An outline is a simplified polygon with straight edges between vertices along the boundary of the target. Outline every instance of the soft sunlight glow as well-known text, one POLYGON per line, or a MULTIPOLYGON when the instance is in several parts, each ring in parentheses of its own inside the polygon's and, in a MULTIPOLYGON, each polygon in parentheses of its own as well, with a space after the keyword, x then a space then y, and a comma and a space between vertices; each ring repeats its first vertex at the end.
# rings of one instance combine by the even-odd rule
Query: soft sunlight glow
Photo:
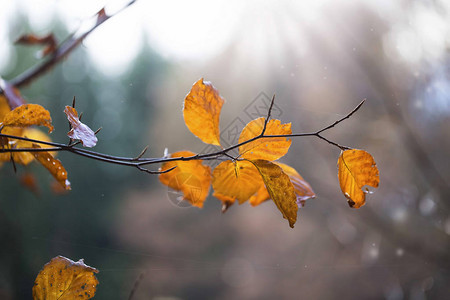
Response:
POLYGON ((430 62, 437 61, 447 52, 447 46, 450 41, 450 26, 448 20, 448 15, 450 11, 438 11, 423 4, 419 4, 415 3, 410 10, 405 11, 403 16, 405 19, 401 19, 392 27, 385 37, 383 43, 384 50, 387 56, 393 60, 400 60, 413 65, 425 61, 430 62))
POLYGON ((106 75, 111 76, 121 75, 131 67, 130 63, 134 60, 139 53, 143 45, 141 26, 139 20, 133 19, 135 7, 130 7, 129 10, 124 11, 103 24, 97 29, 85 40, 84 44, 92 61, 99 70, 106 75))
MULTIPOLYGON (((328 24, 327 14, 331 4, 336 7, 347 2, 326 0, 310 1, 268 0, 264 1, 250 0, 244 1, 232 0, 228 1, 222 0, 213 1, 203 0, 184 1, 180 0, 156 1, 147 1, 141 0, 102 25, 83 43, 95 68, 108 75, 114 76, 126 72, 132 61, 142 48, 146 39, 150 47, 169 60, 204 61, 218 56, 227 50, 234 55, 233 61, 237 71, 243 60, 251 60, 261 65, 270 60, 280 62, 287 49, 296 55, 303 56, 309 53, 307 32, 321 31, 328 24)), ((391 59, 414 65, 424 60, 439 60, 445 52, 450 38, 450 27, 446 21, 450 7, 440 0, 443 11, 439 12, 421 3, 416 3, 404 12, 399 5, 386 1, 370 1, 364 4, 381 16, 389 16, 392 23, 383 40, 384 53, 391 59)), ((0 15, 4 15, 0 21, 4 24, 10 24, 13 16, 20 12, 26 16, 35 34, 47 34, 56 15, 69 32, 74 32, 88 23, 102 7, 106 7, 107 12, 115 12, 128 3, 130 0, 19 0, 2 0, 0 15)), ((15 55, 4 45, 12 44, 6 37, 15 40, 25 28, 16 24, 14 32, 8 32, 8 25, 0 25, 0 53, 4 54, 4 61, 0 62, 0 70, 6 71, 12 63, 6 62, 15 55)))
MULTIPOLYGON (((139 1, 96 29, 83 43, 95 68, 107 75, 114 76, 119 75, 128 70, 129 65, 142 48, 145 34, 151 47, 169 60, 198 60, 203 61, 225 52, 232 43, 237 43, 238 56, 249 57, 255 60, 263 60, 270 56, 280 56, 284 46, 298 46, 298 53, 305 53, 306 44, 299 33, 299 29, 292 17, 297 18, 307 25, 320 19, 320 10, 329 0, 302 2, 268 0, 263 2, 254 0, 247 1, 203 0, 186 1, 178 0, 168 1, 139 1)), ((93 21, 96 13, 103 7, 116 11, 129 2, 125 0, 88 0, 72 1, 68 0, 42 1, 21 0, 11 3, 27 15, 31 25, 40 35, 48 32, 52 19, 56 14, 69 32, 81 31, 93 21)), ((2 53, 8 52, 5 48, 2 53)))
POLYGON ((242 12, 243 6, 242 2, 236 1, 219 1, 197 0, 193 1, 174 0, 170 1, 145 1, 137 4, 142 6, 142 16, 145 20, 145 29, 148 35, 151 45, 165 57, 179 59, 203 59, 210 57, 223 49, 229 42, 238 28, 235 28, 242 12))

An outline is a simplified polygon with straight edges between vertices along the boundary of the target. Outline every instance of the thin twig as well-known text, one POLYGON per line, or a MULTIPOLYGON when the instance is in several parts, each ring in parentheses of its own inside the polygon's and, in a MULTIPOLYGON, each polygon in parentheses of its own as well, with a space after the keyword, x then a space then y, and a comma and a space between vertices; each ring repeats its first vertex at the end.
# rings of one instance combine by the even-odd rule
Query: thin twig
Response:
POLYGON ((136 161, 143 157, 143 156, 146 152, 147 151, 149 146, 147 145, 141 152, 138 156, 133 159, 136 161))
POLYGON ((342 118, 336 121, 332 124, 318 131, 317 130, 317 134, 321 134, 320 133, 330 129, 332 128, 346 119, 350 118, 353 114, 357 112, 364 103, 366 100, 367 99, 363 99, 352 111, 342 118))
MULTIPOLYGON (((350 117, 361 107, 364 102, 363 100, 358 106, 345 116, 328 126, 315 132, 278 135, 265 135, 261 134, 250 139, 216 152, 204 154, 196 154, 191 156, 181 157, 170 157, 164 156, 160 158, 143 158, 144 150, 136 157, 122 157, 105 154, 81 148, 75 147, 78 143, 78 141, 69 145, 32 139, 25 137, 4 134, 0 133, 0 137, 11 139, 21 140, 44 145, 51 146, 51 148, 6 148, 0 149, 0 153, 10 152, 28 152, 67 151, 85 157, 108 163, 134 167, 141 171, 153 174, 158 174, 170 171, 171 169, 163 171, 151 171, 144 167, 145 165, 164 163, 176 161, 205 160, 219 160, 224 157, 234 160, 238 159, 227 153, 241 146, 252 142, 259 139, 270 138, 278 138, 299 137, 314 136, 325 141, 330 144, 343 150, 350 149, 322 136, 321 133, 332 128, 341 122, 350 117)), ((268 117, 269 119, 271 107, 269 108, 268 117)))
POLYGON ((266 130, 268 121, 269 121, 271 114, 272 109, 274 104, 275 98, 275 94, 274 94, 271 100, 271 101, 266 118, 265 119, 263 129, 260 135, 261 136, 263 136, 266 130))
POLYGON ((134 283, 133 287, 129 295, 128 300, 132 300, 133 297, 135 293, 138 288, 141 281, 142 281, 146 274, 146 271, 143 271, 139 276, 134 283))

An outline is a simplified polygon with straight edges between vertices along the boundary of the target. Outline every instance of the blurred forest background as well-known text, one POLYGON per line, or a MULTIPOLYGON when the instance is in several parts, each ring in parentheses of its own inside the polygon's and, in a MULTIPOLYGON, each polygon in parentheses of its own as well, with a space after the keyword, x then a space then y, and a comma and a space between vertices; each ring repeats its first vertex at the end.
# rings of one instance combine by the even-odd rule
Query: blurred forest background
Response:
MULTIPOLYGON (((189 132, 184 123, 181 109, 183 100, 194 82, 203 77, 214 84, 226 101, 222 111, 221 128, 225 139, 231 139, 229 133, 242 128, 250 119, 248 112, 265 114, 264 95, 276 95, 276 117, 292 124, 293 132, 307 132, 319 129, 342 117, 366 97, 366 103, 353 117, 327 133, 327 137, 341 144, 366 150, 374 156, 380 171, 380 186, 360 210, 350 209, 339 189, 336 164, 339 150, 313 137, 295 139, 288 154, 281 160, 296 168, 313 187, 318 197, 302 207, 296 227, 292 230, 271 201, 254 208, 247 204, 232 207, 222 216, 220 202, 210 196, 202 210, 176 205, 166 187, 159 183, 157 176, 64 153, 58 155, 69 173, 73 191, 57 196, 49 189, 50 176, 37 163, 25 168, 19 166, 17 175, 8 162, 0 168, 0 299, 30 299, 34 280, 42 266, 54 256, 62 255, 75 260, 84 258, 86 263, 100 270, 96 299, 127 299, 137 278, 142 275, 133 299, 330 299, 443 299, 448 296, 450 276, 450 4, 447 0, 424 1, 272 1, 143 1, 139 1, 98 28, 64 61, 21 91, 28 102, 41 104, 51 112, 56 130, 51 136, 54 141, 65 142, 68 128, 63 110, 76 95, 78 111, 83 111, 83 122, 95 130, 102 126, 96 151, 122 156, 136 156, 146 145, 150 146, 147 156, 161 156, 167 146, 170 153, 180 150, 207 151, 206 146, 189 132), (19 179, 29 170, 38 175, 40 190, 37 196, 22 186, 19 179)), ((0 0, 0 76, 9 80, 37 62, 36 53, 40 48, 15 45, 14 41, 27 32, 42 36, 52 31, 61 42, 105 5, 120 6, 116 1, 18 1, 0 0)))

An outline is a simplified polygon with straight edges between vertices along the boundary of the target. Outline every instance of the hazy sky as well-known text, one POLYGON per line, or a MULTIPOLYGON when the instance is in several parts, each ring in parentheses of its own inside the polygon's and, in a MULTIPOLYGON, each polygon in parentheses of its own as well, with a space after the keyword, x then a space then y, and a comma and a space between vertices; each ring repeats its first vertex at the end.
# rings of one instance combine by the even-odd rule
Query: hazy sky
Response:
MULTIPOLYGON (((393 59, 415 64, 424 59, 435 59, 443 55, 450 42, 450 2, 443 0, 436 1, 437 5, 431 6, 425 2, 414 1, 406 4, 402 1, 374 1, 344 0, 292 1, 285 0, 249 1, 202 0, 188 1, 179 0, 161 1, 140 1, 104 24, 88 37, 84 44, 94 63, 108 74, 120 74, 137 54, 143 45, 145 37, 152 47, 164 57, 176 60, 203 60, 213 57, 225 49, 230 42, 240 41, 244 50, 250 50, 256 58, 264 55, 265 45, 270 43, 287 44, 298 47, 298 51, 308 51, 308 47, 301 38, 301 31, 329 26, 324 10, 337 10, 351 6, 364 7, 379 15, 390 28, 383 38, 385 54, 393 59), (280 37, 279 30, 288 41, 277 41, 280 37)), ((0 58, 0 74, 13 67, 15 58, 11 42, 26 32, 22 25, 14 21, 14 17, 20 12, 28 17, 31 26, 36 34, 47 34, 53 17, 57 15, 71 32, 88 25, 99 8, 106 6, 107 12, 113 12, 129 1, 118 0, 82 0, 78 1, 64 0, 0 0, 0 58)))

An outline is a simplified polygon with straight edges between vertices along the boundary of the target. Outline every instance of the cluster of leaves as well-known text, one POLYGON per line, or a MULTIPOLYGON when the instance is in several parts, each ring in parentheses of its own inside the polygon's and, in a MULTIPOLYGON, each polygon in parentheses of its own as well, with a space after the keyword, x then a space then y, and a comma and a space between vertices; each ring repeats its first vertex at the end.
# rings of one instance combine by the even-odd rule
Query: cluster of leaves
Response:
MULTIPOLYGON (((201 155, 188 151, 180 151, 167 155, 160 159, 142 158, 145 150, 136 158, 122 158, 80 149, 75 146, 81 143, 84 147, 95 147, 97 140, 96 133, 80 121, 74 100, 72 107, 68 106, 64 110, 71 128, 67 135, 70 139, 67 145, 50 142, 49 136, 33 126, 46 126, 50 134, 53 129, 50 113, 39 104, 23 104, 11 110, 6 97, 0 95, 0 162, 10 161, 14 164, 27 165, 35 160, 42 164, 55 178, 58 183, 67 191, 71 188, 67 176, 67 172, 60 161, 55 158, 56 151, 65 151, 110 163, 132 166, 149 173, 158 173, 160 181, 171 188, 182 192, 184 200, 197 207, 201 207, 208 196, 211 184, 214 190, 213 196, 223 202, 223 212, 236 202, 240 204, 249 201, 253 207, 271 199, 288 222, 290 227, 294 227, 297 217, 298 208, 303 206, 307 200, 316 196, 308 182, 293 168, 276 160, 288 153, 293 137, 314 135, 341 149, 341 154, 338 159, 338 176, 341 189, 351 207, 358 208, 365 204, 365 196, 368 192, 367 186, 377 187, 379 183, 379 173, 373 157, 367 152, 342 146, 323 137, 322 132, 333 127, 353 114, 362 104, 345 117, 331 125, 314 133, 292 134, 291 123, 282 124, 280 120, 270 119, 271 111, 274 101, 273 97, 267 116, 250 121, 242 130, 237 144, 226 148, 221 147, 219 123, 221 111, 224 101, 215 87, 209 82, 200 79, 193 86, 191 90, 185 98, 183 112, 185 123, 192 133, 206 143, 221 148, 216 152, 201 155), (163 163, 160 171, 156 172, 145 169, 142 165, 163 163), (203 163, 206 159, 223 161, 213 169, 203 163), (229 153, 237 148, 238 154, 234 156, 229 153)), ((14 97, 19 98, 24 102, 17 90, 13 90, 14 97)))
MULTIPOLYGON (((53 129, 50 113, 39 104, 23 104, 11 110, 6 97, 0 95, 0 162, 10 161, 14 164, 28 165, 34 160, 42 164, 65 190, 71 189, 66 170, 56 157, 56 151, 67 151, 105 162, 137 167, 141 171, 160 174, 159 178, 162 183, 184 194, 182 199, 197 207, 201 207, 208 196, 211 184, 214 190, 213 196, 223 202, 223 212, 236 202, 240 204, 249 201, 253 207, 271 199, 288 222, 290 227, 294 227, 297 217, 298 208, 303 206, 307 200, 316 196, 308 182, 293 168, 277 161, 289 152, 293 137, 314 135, 341 149, 341 154, 338 160, 338 176, 341 189, 351 207, 360 208, 365 202, 365 196, 368 192, 367 186, 377 187, 379 183, 379 173, 373 157, 367 152, 342 146, 325 138, 320 133, 331 128, 354 113, 362 104, 345 117, 331 125, 314 133, 293 134, 290 123, 284 124, 279 120, 270 118, 274 101, 273 97, 267 116, 252 120, 243 128, 237 144, 226 148, 221 147, 219 123, 221 111, 224 101, 215 87, 209 82, 200 79, 193 86, 191 90, 185 98, 183 112, 185 123, 191 132, 204 142, 218 147, 218 151, 202 155, 187 151, 180 151, 167 155, 160 159, 142 157, 146 149, 136 158, 122 158, 85 150, 75 147, 80 143, 85 147, 94 147, 98 141, 96 135, 88 126, 82 123, 75 108, 75 99, 72 106, 66 106, 64 110, 71 128, 68 133, 69 143, 65 145, 51 142, 49 136, 33 126, 46 126, 50 134, 53 129), (142 165, 163 163, 160 171, 156 172, 145 169, 142 165), (204 163, 205 159, 222 161, 213 169, 204 163), (237 148, 238 154, 234 156, 229 153, 237 148)), ((14 97, 25 103, 17 90, 13 90, 14 97)))
MULTIPOLYGON (((71 185, 69 181, 67 172, 60 160, 55 158, 56 153, 51 145, 51 140, 48 135, 33 126, 44 126, 48 128, 48 133, 52 132, 54 128, 50 114, 45 108, 37 104, 23 104, 11 110, 6 98, 0 94, 0 163, 7 161, 11 161, 15 168, 15 164, 28 165, 33 161, 37 161, 45 167, 56 180, 61 187, 66 190, 71 190, 71 185)), ((79 120, 77 112, 74 107, 66 106, 65 110, 71 129, 67 134, 70 139, 68 147, 72 147, 80 142, 87 147, 94 147, 98 139, 93 131, 79 120)), ((20 98, 20 94, 16 91, 16 96, 20 98)))
MULTIPOLYGON (((210 184, 214 190, 213 196, 223 202, 223 212, 237 201, 240 205, 248 200, 254 207, 271 198, 292 228, 297 220, 297 209, 302 207, 307 199, 314 198, 315 194, 310 185, 294 168, 276 161, 287 153, 292 142, 289 137, 300 136, 292 133, 290 123, 282 124, 280 120, 269 119, 274 99, 273 99, 266 118, 261 117, 251 121, 241 131, 237 145, 218 151, 216 159, 223 157, 228 158, 212 170, 199 159, 197 155, 189 151, 180 151, 169 155, 173 160, 164 163, 160 171, 166 171, 175 167, 173 171, 158 175, 160 180, 164 184, 183 193, 183 198, 194 206, 201 207, 209 194, 210 184), (239 154, 235 156, 230 155, 229 151, 238 148, 239 154)), ((185 98, 183 112, 185 124, 192 133, 205 143, 221 147, 219 123, 221 109, 224 102, 217 89, 209 82, 200 79, 193 86, 191 90, 185 98)), ((358 208, 364 204, 367 191, 363 188, 368 185, 376 188, 379 183, 379 174, 374 160, 370 154, 362 150, 351 149, 332 143, 343 150, 338 160, 339 180, 341 188, 351 207, 358 208)))

